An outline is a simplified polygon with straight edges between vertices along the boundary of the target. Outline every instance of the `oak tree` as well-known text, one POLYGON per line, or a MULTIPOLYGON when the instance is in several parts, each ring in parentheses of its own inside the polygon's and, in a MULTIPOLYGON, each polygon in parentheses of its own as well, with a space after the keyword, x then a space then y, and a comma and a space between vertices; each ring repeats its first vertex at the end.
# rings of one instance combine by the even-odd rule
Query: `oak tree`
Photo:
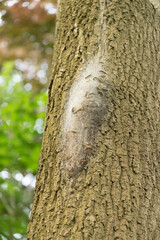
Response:
POLYGON ((158 1, 141 0, 59 0, 56 35, 56 43, 53 62, 53 72, 49 88, 49 92, 45 126, 32 212, 29 226, 28 239, 41 240, 108 240, 116 239, 121 240, 160 240, 160 234, 160 87, 160 63, 159 59, 160 23, 158 1))

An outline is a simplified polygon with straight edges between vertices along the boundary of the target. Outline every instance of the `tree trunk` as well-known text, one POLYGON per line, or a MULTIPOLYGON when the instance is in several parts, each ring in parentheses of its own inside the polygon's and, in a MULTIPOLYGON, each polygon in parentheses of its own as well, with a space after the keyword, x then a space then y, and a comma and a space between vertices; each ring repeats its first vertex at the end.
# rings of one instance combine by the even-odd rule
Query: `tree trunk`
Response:
POLYGON ((41 240, 133 240, 160 240, 160 83, 159 79, 160 73, 159 49, 160 39, 160 19, 157 11, 149 0, 111 0, 60 0, 58 12, 56 36, 56 44, 54 54, 54 68, 50 85, 44 134, 33 205, 29 228, 28 239, 41 240))

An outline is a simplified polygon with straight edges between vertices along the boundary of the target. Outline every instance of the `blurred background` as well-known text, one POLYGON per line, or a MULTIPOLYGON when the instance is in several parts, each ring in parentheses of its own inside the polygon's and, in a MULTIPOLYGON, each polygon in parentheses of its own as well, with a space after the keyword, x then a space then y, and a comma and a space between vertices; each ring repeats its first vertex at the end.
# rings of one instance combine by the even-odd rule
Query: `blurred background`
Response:
POLYGON ((56 1, 52 0, 0 0, 0 240, 26 239, 27 227, 29 220, 30 211, 32 206, 33 195, 35 184, 35 177, 37 169, 40 152, 47 97, 47 87, 49 83, 49 78, 51 70, 54 36, 55 21, 57 8, 56 1))

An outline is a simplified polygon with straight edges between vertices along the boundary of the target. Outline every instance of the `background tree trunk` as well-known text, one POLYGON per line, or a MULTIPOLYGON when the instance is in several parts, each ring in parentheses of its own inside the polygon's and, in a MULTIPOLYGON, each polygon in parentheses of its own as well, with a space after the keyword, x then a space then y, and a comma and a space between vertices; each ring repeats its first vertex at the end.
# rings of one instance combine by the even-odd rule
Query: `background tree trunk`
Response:
POLYGON ((123 1, 115 0, 60 0, 57 23, 53 73, 50 85, 45 127, 33 206, 29 227, 28 239, 43 240, 90 240, 110 240, 114 239, 133 240, 160 240, 160 84, 159 80, 160 72, 159 52, 160 34, 160 20, 157 12, 148 0, 127 0, 123 1))

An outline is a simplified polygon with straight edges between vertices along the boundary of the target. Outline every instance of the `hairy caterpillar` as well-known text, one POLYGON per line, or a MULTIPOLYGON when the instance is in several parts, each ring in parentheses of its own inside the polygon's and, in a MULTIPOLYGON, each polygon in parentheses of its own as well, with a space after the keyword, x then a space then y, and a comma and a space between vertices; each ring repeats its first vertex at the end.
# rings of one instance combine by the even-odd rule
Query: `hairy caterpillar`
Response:
POLYGON ((95 59, 90 62, 87 65, 77 78, 70 91, 69 98, 67 103, 65 112, 64 117, 64 126, 62 130, 62 138, 61 142, 62 146, 62 167, 72 175, 73 175, 82 170, 83 170, 89 161, 90 157, 94 155, 95 151, 95 139, 98 132, 102 124, 107 107, 107 95, 108 87, 107 72, 103 68, 102 64, 97 60, 95 59))

